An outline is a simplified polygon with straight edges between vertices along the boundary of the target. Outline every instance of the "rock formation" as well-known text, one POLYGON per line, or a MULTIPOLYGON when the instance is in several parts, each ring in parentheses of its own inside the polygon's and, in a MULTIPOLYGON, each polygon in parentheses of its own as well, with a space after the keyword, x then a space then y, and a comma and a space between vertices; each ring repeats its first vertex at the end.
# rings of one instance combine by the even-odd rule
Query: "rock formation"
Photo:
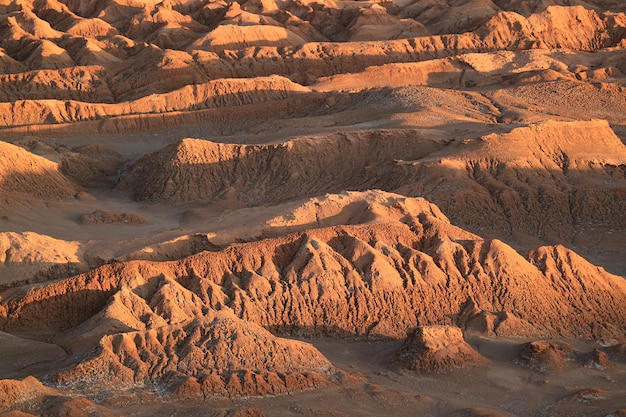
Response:
POLYGON ((397 0, 383 2, 299 0, 0 0, 0 352, 0 413, 11 415, 213 415, 217 416, 308 415, 492 415, 623 415, 624 338, 626 327, 626 173, 626 6, 619 0, 397 0), (472 377, 470 384, 447 373, 454 369, 472 377), (523 390, 530 397, 526 402, 512 396, 523 390))
POLYGON ((447 150, 448 158, 434 158, 444 145, 420 136, 418 132, 379 131, 335 134, 327 137, 294 139, 282 144, 255 146, 220 144, 202 140, 187 139, 142 158, 131 167, 119 188, 131 188, 135 199, 178 203, 204 202, 227 197, 249 206, 268 204, 347 189, 385 189, 428 198, 436 203, 457 223, 477 231, 494 230, 507 235, 522 233, 555 241, 572 241, 577 229, 589 227, 622 228, 624 218, 616 215, 625 200, 626 180, 623 168, 626 161, 626 148, 605 121, 551 123, 516 129, 506 134, 485 136, 447 150), (594 142, 594 153, 585 152, 586 143, 594 142), (450 194, 450 188, 460 190, 450 194), (598 189, 598 183, 607 184, 598 189))
POLYGON ((502 321, 506 335, 554 335, 576 337, 607 337, 621 335, 626 294, 624 280, 594 266, 564 247, 541 247, 525 258, 500 241, 486 240, 453 226, 435 206, 421 199, 409 199, 383 193, 379 199, 388 203, 372 207, 372 212, 386 210, 400 221, 379 220, 370 223, 315 229, 282 237, 235 245, 216 252, 202 252, 182 260, 164 263, 134 262, 110 265, 64 280, 15 292, 5 297, 0 305, 0 325, 4 331, 21 331, 27 328, 58 332, 78 325, 106 306, 107 300, 123 286, 155 288, 166 282, 186 288, 203 308, 218 309, 227 305, 241 318, 284 333, 315 334, 348 334, 372 337, 402 338, 406 329, 421 324, 437 324, 463 311, 470 297, 480 310, 508 318, 502 321))
POLYGON ((516 363, 526 366, 535 371, 541 373, 561 371, 568 367, 570 363, 576 359, 578 352, 573 346, 565 342, 551 341, 533 341, 523 345, 516 363))
POLYGON ((461 329, 450 326, 421 326, 408 331, 408 336, 398 354, 402 366, 411 370, 423 372, 443 372, 486 364, 487 360, 472 348, 464 339, 461 329))
POLYGON ((4 74, 0 80, 7 103, 1 103, 2 125, 12 127, 99 120, 131 115, 167 113, 286 98, 295 91, 306 94, 307 88, 279 81, 275 76, 288 77, 297 83, 308 84, 323 76, 361 72, 370 66, 442 58, 470 52, 564 48, 577 51, 592 51, 621 45, 626 33, 625 13, 581 6, 554 6, 529 9, 525 6, 493 3, 477 6, 471 14, 464 13, 464 6, 436 7, 411 3, 405 6, 344 8, 331 4, 290 2, 286 9, 276 6, 261 9, 242 3, 204 5, 144 4, 113 2, 84 11, 85 6, 49 0, 35 6, 31 2, 11 1, 1 9, 4 74), (240 78, 248 78, 259 87, 250 92, 249 82, 240 78), (47 89, 42 86, 51 80, 57 88, 47 89), (22 75, 28 70, 35 72, 29 78, 22 75))
POLYGON ((116 213, 102 210, 98 210, 91 213, 83 215, 78 219, 82 224, 91 225, 118 224, 142 224, 146 223, 146 220, 137 215, 126 213, 116 213))
POLYGON ((5 288, 19 283, 66 277, 68 273, 72 275, 87 268, 79 242, 55 239, 51 237, 30 232, 17 233, 13 232, 1 232, 0 237, 0 268, 2 279, 0 279, 0 288, 5 288))
MULTIPOLYGON (((131 387, 141 384, 155 384, 169 392, 178 392, 178 396, 212 396, 273 395, 314 388, 340 381, 345 376, 338 370, 315 349, 306 343, 277 338, 257 325, 242 320, 227 312, 215 312, 190 322, 156 327, 141 331, 120 333, 106 336, 102 339, 94 356, 67 370, 61 371, 57 377, 57 382, 63 386, 86 387, 90 390, 96 390, 103 386, 120 388, 131 387)), ((153 310, 159 310, 165 306, 152 305, 153 310)))
POLYGON ((56 393, 54 389, 45 386, 34 377, 28 377, 22 380, 0 380, 0 406, 3 407, 3 410, 16 405, 41 400, 42 397, 56 393))

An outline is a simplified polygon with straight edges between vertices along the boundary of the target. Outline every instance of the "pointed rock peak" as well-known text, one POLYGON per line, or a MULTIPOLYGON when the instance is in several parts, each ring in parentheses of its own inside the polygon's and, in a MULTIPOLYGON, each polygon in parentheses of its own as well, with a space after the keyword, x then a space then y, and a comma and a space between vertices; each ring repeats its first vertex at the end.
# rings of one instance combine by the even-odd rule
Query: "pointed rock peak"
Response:
POLYGON ((157 314, 165 319, 169 324, 188 322, 190 318, 203 316, 208 310, 203 301, 194 293, 188 290, 174 280, 164 277, 155 293, 151 298, 149 304, 150 308, 157 314))
POLYGON ((123 288, 114 294, 110 303, 104 310, 104 316, 116 319, 125 324, 130 328, 136 330, 143 330, 162 326, 168 323, 153 311, 145 300, 137 295, 128 288, 123 288))

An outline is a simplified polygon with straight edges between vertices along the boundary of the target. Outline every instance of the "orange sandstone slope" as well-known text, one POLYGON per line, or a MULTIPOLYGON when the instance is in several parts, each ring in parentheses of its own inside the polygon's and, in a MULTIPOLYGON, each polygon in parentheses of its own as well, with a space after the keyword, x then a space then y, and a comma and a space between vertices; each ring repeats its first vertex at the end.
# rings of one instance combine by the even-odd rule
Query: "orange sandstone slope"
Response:
POLYGON ((605 121, 549 122, 515 129, 505 134, 494 134, 469 140, 443 142, 427 138, 418 130, 373 130, 362 132, 345 132, 315 137, 296 138, 280 144, 253 146, 215 143, 203 140, 186 139, 143 157, 131 166, 117 188, 131 190, 135 199, 178 203, 194 203, 224 200, 247 206, 271 204, 345 190, 383 189, 408 195, 425 197, 438 204, 457 224, 476 230, 490 229, 504 236, 525 234, 556 242, 571 242, 580 228, 593 227, 620 229, 626 226, 621 212, 626 198, 626 148, 605 121))
MULTIPOLYGON (((60 372, 56 377, 56 383, 66 388, 74 387, 96 391, 104 386, 120 389, 133 387, 147 383, 158 386, 173 397, 238 396, 282 394, 330 385, 351 378, 337 369, 310 344, 276 337, 256 324, 243 321, 227 311, 210 311, 192 320, 188 318, 183 322, 157 326, 144 330, 121 332, 103 337, 96 351, 87 359, 60 372)), ((161 304, 145 305, 145 309, 166 314, 171 301, 161 300, 161 304)), ((165 287, 156 294, 172 296, 165 287)))
POLYGON ((33 154, 17 146, 0 141, 0 189, 5 200, 4 204, 12 200, 45 199, 61 200, 73 197, 78 190, 74 184, 61 174, 58 164, 33 154))
MULTIPOLYGON (((409 328, 446 325, 489 335, 534 337, 555 336, 613 340, 626 334, 626 283, 560 245, 538 247, 523 256, 493 235, 513 241, 529 236, 547 243, 573 242, 589 248, 595 240, 625 229, 623 210, 626 193, 626 148, 611 128, 624 132, 626 97, 623 85, 626 8, 612 0, 544 1, 499 0, 370 2, 272 1, 1 0, 0 5, 0 133, 11 142, 33 134, 54 142, 66 135, 88 145, 45 159, 12 145, 0 142, 0 189, 5 207, 22 207, 33 201, 68 200, 82 190, 92 190, 112 199, 129 195, 148 206, 177 205, 176 210, 271 206, 304 199, 304 203, 269 220, 251 242, 230 244, 167 262, 128 261, 108 264, 67 278, 20 286, 18 280, 35 280, 22 265, 19 278, 5 261, 0 298, 0 330, 13 334, 15 346, 28 346, 27 337, 55 344, 57 348, 46 372, 56 385, 93 393, 105 387, 123 389, 153 384, 176 396, 237 396, 277 394, 350 381, 312 346, 271 335, 333 335, 362 338, 404 338, 409 328), (143 144, 123 155, 90 138, 93 133, 149 132, 162 129, 177 140, 162 149, 143 144), (194 131, 212 141, 178 137, 178 129, 194 131), (583 115, 609 121, 575 121, 583 115), (233 139, 261 145, 222 143, 233 139)), ((82 266, 84 242, 63 242, 32 233, 0 234, 6 261, 32 265, 66 257, 68 267, 82 266)), ((425 334, 405 346, 411 369, 427 369, 442 360, 437 346, 427 346, 425 334), (410 356, 428 347, 426 356, 410 356)), ((447 327, 451 345, 443 347, 443 361, 482 360, 466 348, 458 331, 447 327), (446 356, 449 348, 460 353, 460 359, 446 356)), ((82 222, 114 222, 118 215, 92 200, 82 222)), ((3 393, 24 389, 36 397, 55 393, 27 380, 2 383, 3 393)), ((131 203, 102 199, 114 207, 131 203)), ((201 230, 201 219, 189 226, 201 230)))
MULTIPOLYGON (((70 351, 83 351, 96 343, 103 334, 146 330, 205 317, 215 310, 230 309, 239 317, 282 333, 346 335, 403 338, 407 328, 417 325, 451 323, 465 326, 482 317, 490 323, 482 330, 488 333, 512 336, 560 336, 590 338, 613 338, 623 334, 626 315, 626 284, 622 278, 607 273, 562 246, 539 248, 524 257, 500 241, 482 239, 452 225, 435 206, 421 199, 410 199, 390 194, 378 194, 363 213, 364 223, 323 228, 242 244, 235 244, 216 252, 202 252, 182 260, 162 263, 135 261, 104 266, 87 273, 45 284, 18 287, 3 292, 0 307, 0 329, 7 332, 52 335, 70 351)), ((358 192, 345 202, 345 211, 364 197, 358 192)))
POLYGON ((563 123, 549 122, 516 129, 502 135, 493 134, 465 144, 465 149, 451 152, 439 159, 431 158, 405 165, 406 174, 422 180, 422 184, 401 186, 402 192, 423 194, 437 204, 458 224, 477 230, 495 229, 500 233, 524 233, 551 241, 571 241, 578 231, 596 227, 617 230, 624 229, 624 216, 614 215, 620 212, 626 197, 626 148, 605 121, 563 123), (456 193, 450 193, 446 188, 447 183, 456 183, 456 193), (420 171, 427 175, 421 176, 420 171))
MULTIPOLYGON (((373 339, 406 337, 407 328, 444 323, 487 335, 535 337, 555 336, 612 340, 626 332, 626 284, 623 279, 605 272, 562 246, 538 248, 524 257, 500 241, 483 239, 452 225, 436 206, 423 200, 378 191, 325 197, 296 209, 299 218, 279 217, 273 222, 284 227, 310 219, 338 217, 345 225, 322 227, 248 243, 234 244, 215 252, 205 251, 178 261, 162 262, 132 261, 106 265, 72 277, 45 283, 17 286, 0 292, 0 330, 18 337, 45 341, 62 347, 69 357, 49 361, 45 374, 54 376, 49 382, 60 389, 73 388, 88 396, 105 389, 124 390, 149 384, 174 397, 239 396, 278 394, 354 381, 354 377, 338 370, 311 345, 274 336, 266 328, 283 335, 327 335, 373 339)), ((408 367, 424 369, 439 362, 459 366, 459 358, 472 357, 478 365, 484 361, 459 342, 445 349, 409 359, 408 367)), ((407 352, 422 351, 409 343, 407 352)))
MULTIPOLYGON (((193 1, 140 3, 129 1, 93 2, 11 0, 0 6, 0 63, 4 66, 0 77, 2 126, 20 131, 27 127, 47 130, 51 125, 89 121, 96 123, 96 128, 110 129, 103 121, 128 116, 184 112, 284 99, 295 91, 305 93, 306 89, 269 83, 263 78, 270 76, 286 77, 293 83, 311 84, 321 77, 362 72, 369 67, 397 63, 410 63, 470 53, 484 53, 504 50, 521 51, 533 49, 579 51, 596 51, 620 46, 626 34, 626 14, 618 8, 588 1, 576 6, 535 6, 531 10, 521 2, 471 2, 454 6, 417 2, 405 4, 375 4, 293 1, 283 4, 272 2, 199 2, 193 1), (264 93, 252 95, 244 81, 236 78, 256 78, 264 93)), ((625 69, 619 61, 614 65, 606 65, 612 74, 619 76, 625 69)), ((164 128, 157 123, 145 121, 141 128, 164 128)), ((472 65, 466 65, 459 69, 472 71, 472 65)), ((445 67, 436 73, 445 77, 445 67)))

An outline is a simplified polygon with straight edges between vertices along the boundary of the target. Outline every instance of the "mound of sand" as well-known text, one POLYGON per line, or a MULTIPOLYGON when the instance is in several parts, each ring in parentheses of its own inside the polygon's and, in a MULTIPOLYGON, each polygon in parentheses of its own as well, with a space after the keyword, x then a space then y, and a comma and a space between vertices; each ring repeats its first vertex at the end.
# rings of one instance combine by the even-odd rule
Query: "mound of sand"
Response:
POLYGON ((398 352, 398 358, 404 368, 420 372, 444 372, 452 370, 478 366, 487 363, 486 359, 465 342, 461 329, 450 326, 419 326, 408 331, 408 335, 403 345, 398 352))
POLYGON ((358 9, 358 13, 346 27, 345 31, 339 35, 334 39, 354 42, 365 41, 372 41, 419 37, 431 34, 427 28, 422 24, 412 19, 403 19, 389 14, 386 8, 373 3, 370 7, 358 9))
POLYGON ((263 233, 286 234, 293 229, 300 228, 304 230, 316 227, 324 227, 346 225, 353 225, 378 222, 401 221, 408 216, 430 215, 441 220, 446 219, 436 206, 423 199, 409 198, 399 195, 373 190, 361 192, 346 191, 340 194, 327 194, 323 196, 311 198, 288 209, 287 213, 276 215, 264 222, 268 229, 263 233))
POLYGON ((284 28, 274 26, 262 25, 251 25, 243 26, 228 24, 224 24, 218 26, 206 36, 199 39, 191 45, 191 49, 197 49, 214 51, 233 50, 243 49, 249 47, 267 46, 282 47, 290 46, 292 47, 304 44, 306 41, 299 36, 284 28))

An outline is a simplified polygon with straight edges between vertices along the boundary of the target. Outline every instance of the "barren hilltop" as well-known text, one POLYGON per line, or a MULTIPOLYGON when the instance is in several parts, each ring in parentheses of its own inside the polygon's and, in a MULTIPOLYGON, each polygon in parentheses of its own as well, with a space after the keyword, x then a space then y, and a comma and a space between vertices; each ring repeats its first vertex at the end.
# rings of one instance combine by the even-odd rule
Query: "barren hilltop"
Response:
POLYGON ((626 5, 617 0, 408 0, 368 1, 272 0, 0 0, 0 416, 162 415, 221 416, 626 416, 626 5))

